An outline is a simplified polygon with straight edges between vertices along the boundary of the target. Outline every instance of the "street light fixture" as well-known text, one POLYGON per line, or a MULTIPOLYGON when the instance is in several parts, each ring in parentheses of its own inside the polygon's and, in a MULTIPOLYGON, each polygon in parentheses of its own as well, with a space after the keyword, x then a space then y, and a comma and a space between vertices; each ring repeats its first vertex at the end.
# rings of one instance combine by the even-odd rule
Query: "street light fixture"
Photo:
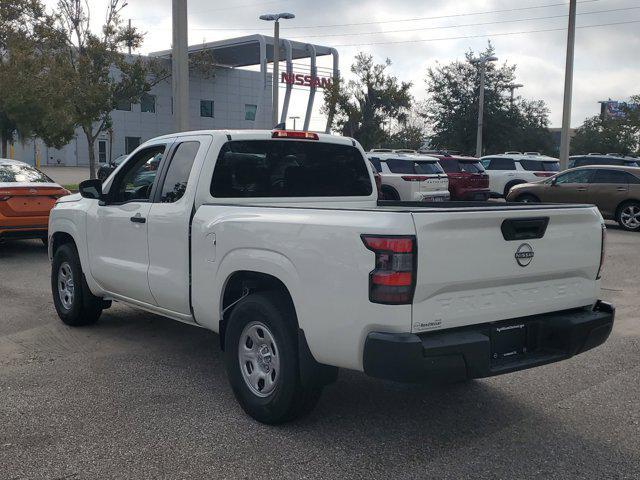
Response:
POLYGON ((513 108, 514 98, 514 90, 520 88, 524 86, 523 84, 509 84, 511 85, 507 85, 507 87, 510 91, 510 108, 513 108))
POLYGON ((280 48, 279 41, 279 19, 291 19, 295 18, 295 14, 283 12, 285 13, 269 14, 260 15, 259 19, 266 21, 274 21, 274 33, 273 56, 273 60, 272 99, 273 103, 272 112, 272 122, 274 126, 278 124, 278 113, 279 101, 278 97, 279 77, 279 53, 280 48))
POLYGON ((293 120, 293 129, 295 132, 296 128, 296 121, 302 117, 299 116, 289 116, 289 119, 293 120))
POLYGON ((480 67, 480 83, 479 90, 478 113, 477 135, 476 154, 478 158, 482 156, 482 136, 483 120, 484 98, 484 91, 486 67, 487 62, 493 62, 498 60, 498 58, 494 56, 486 56, 471 60, 471 64, 478 64, 480 67))

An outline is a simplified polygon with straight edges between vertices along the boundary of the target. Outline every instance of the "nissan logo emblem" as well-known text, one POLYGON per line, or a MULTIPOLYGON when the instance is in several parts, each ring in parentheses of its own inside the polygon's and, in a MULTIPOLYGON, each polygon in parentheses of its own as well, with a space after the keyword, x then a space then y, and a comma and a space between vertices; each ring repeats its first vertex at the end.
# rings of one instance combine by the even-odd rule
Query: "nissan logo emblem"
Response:
POLYGON ((529 265, 533 259, 534 255, 533 248, 528 243, 524 243, 519 246, 514 255, 517 263, 522 267, 525 267, 529 265))

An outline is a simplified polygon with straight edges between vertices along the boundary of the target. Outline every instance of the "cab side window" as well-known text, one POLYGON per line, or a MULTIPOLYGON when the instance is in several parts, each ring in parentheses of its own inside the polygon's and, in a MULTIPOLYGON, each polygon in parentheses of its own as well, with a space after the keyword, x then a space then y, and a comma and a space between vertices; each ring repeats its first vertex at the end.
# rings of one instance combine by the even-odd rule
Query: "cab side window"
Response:
POLYGON ((568 172, 557 176, 555 182, 557 184, 566 184, 585 183, 589 183, 593 170, 589 169, 580 170, 568 172))
POLYGON ((174 203, 181 199, 185 193, 190 173, 196 156, 201 143, 197 141, 181 142, 175 150, 165 177, 160 198, 160 202, 165 203, 174 203))
POLYGON ((133 157, 128 160, 111 187, 109 193, 111 203, 123 203, 133 201, 149 201, 152 189, 155 182, 159 167, 165 151, 165 146, 161 145, 144 149, 136 153, 133 157))
POLYGON ((606 184, 626 184, 630 183, 630 176, 627 172, 616 170, 598 169, 591 183, 606 184))
POLYGON ((509 158, 492 158, 486 168, 488 170, 514 170, 516 169, 514 160, 509 158))

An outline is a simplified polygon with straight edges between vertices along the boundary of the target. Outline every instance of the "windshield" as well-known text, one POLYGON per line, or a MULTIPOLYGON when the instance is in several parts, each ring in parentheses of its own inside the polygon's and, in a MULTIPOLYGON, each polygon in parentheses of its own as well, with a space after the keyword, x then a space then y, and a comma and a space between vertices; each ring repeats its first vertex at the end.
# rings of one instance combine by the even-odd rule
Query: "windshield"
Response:
POLYGON ((479 161, 461 160, 451 159, 444 159, 439 162, 445 172, 450 173, 484 173, 485 169, 479 161))
POLYGON ((392 173, 401 174, 440 174, 444 172, 439 164, 436 160, 418 160, 397 158, 399 159, 387 159, 385 162, 392 173))
POLYGON ((13 183, 13 182, 28 183, 54 183, 51 179, 41 172, 33 168, 26 165, 0 165, 0 182, 13 183))
POLYGON ((637 167, 639 167, 640 165, 638 162, 639 161, 625 161, 624 164, 624 166, 637 167))
POLYGON ((530 160, 520 160, 520 163, 525 171, 543 171, 556 172, 560 170, 558 161, 552 161, 530 160))

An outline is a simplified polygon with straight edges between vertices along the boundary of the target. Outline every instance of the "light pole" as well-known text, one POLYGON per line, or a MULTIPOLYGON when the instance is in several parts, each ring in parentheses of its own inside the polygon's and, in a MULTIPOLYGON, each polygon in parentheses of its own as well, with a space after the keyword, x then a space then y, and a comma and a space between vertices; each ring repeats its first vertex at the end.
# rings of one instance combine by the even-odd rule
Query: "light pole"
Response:
POLYGON ((172 5, 172 89, 174 105, 174 131, 179 132, 189 130, 189 80, 188 57, 188 35, 187 4, 186 0, 173 0, 172 5))
POLYGON ((279 114, 278 116, 279 101, 278 97, 279 79, 279 52, 280 48, 279 41, 279 19, 291 19, 295 18, 295 15, 291 13, 279 13, 277 14, 266 14, 259 17, 261 20, 270 21, 274 21, 274 33, 273 56, 272 100, 273 104, 272 122, 274 126, 278 124, 279 114))
POLYGON ((296 120, 301 118, 299 117, 301 116, 291 116, 288 118, 293 120, 293 129, 295 132, 296 128, 296 120))
POLYGON ((568 160, 570 148, 570 138, 569 134, 571 117, 572 85, 573 77, 574 52, 575 36, 576 12, 576 0, 570 0, 569 9, 569 15, 565 75, 563 109, 560 152, 560 170, 568 169, 568 160))
POLYGON ((506 87, 510 90, 510 108, 513 109, 514 99, 514 93, 515 89, 520 88, 524 86, 523 84, 511 84, 506 87))
POLYGON ((483 120, 484 98, 485 75, 487 62, 498 61, 497 57, 493 56, 486 56, 471 60, 471 62, 480 66, 480 84, 479 89, 478 112, 477 137, 476 148, 476 157, 480 158, 482 155, 482 140, 483 120))

